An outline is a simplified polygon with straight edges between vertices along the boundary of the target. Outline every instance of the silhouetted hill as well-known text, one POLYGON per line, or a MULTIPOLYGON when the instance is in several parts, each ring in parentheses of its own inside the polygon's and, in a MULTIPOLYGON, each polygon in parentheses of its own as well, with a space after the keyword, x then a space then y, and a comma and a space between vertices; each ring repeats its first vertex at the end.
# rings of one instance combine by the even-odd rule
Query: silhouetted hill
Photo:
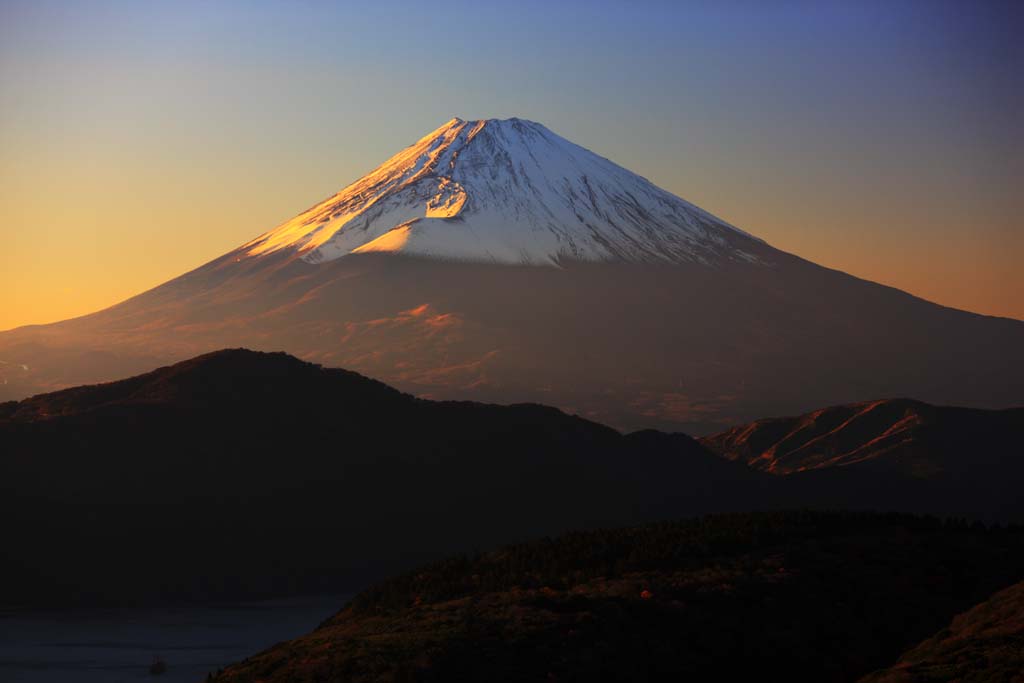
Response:
POLYGON ((310 402, 327 394, 333 402, 347 396, 360 395, 373 402, 398 401, 409 398, 384 384, 341 369, 325 369, 282 353, 263 353, 237 349, 214 352, 123 380, 102 384, 77 387, 33 397, 20 402, 6 403, 0 417, 15 421, 30 422, 58 416, 76 416, 133 405, 158 405, 165 408, 194 411, 216 408, 231 412, 233 403, 244 402, 260 412, 290 399, 310 402))
POLYGON ((904 654, 894 666, 865 677, 861 683, 999 683, 1019 681, 1024 677, 1024 581, 1000 591, 985 601, 956 617, 946 628, 904 654))
POLYGON ((1007 530, 900 515, 788 512, 715 516, 633 528, 583 532, 432 564, 379 584, 361 594, 309 635, 275 646, 214 676, 218 683, 305 681, 622 681, 677 680, 851 681, 894 660, 902 651, 947 623, 952 615, 1024 575, 1024 536, 1020 528, 1007 530))
POLYGON ((235 350, 213 353, 119 382, 62 391, 0 406, 0 491, 5 541, 0 552, 0 602, 103 602, 128 600, 203 599, 351 589, 392 570, 452 552, 567 530, 756 505, 765 475, 716 458, 687 436, 646 433, 624 436, 609 428, 538 405, 503 406, 419 400, 354 373, 311 365, 286 355, 235 350))

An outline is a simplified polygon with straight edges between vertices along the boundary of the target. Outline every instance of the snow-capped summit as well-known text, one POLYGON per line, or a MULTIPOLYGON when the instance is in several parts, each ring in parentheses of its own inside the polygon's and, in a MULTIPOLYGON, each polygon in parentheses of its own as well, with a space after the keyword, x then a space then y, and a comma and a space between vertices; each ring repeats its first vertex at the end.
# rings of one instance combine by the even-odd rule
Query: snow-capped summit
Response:
POLYGON ((550 266, 564 259, 599 261, 658 261, 712 263, 723 260, 758 260, 742 248, 752 237, 710 214, 612 162, 553 133, 541 124, 517 118, 467 121, 455 117, 339 193, 242 247, 244 254, 257 255, 284 249, 296 250, 308 262, 330 261, 352 253, 391 252, 455 260, 550 266))

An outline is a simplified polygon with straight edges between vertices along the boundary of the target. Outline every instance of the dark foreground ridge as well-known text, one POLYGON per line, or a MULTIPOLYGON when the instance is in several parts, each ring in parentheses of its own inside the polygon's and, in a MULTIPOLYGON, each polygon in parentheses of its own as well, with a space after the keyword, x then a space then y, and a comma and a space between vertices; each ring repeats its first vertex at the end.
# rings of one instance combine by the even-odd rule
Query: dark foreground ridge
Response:
MULTIPOLYGON (((579 529, 638 524, 705 513, 805 507, 898 510, 1004 521, 1022 520, 1019 410, 990 431, 981 450, 967 440, 946 454, 969 463, 952 476, 918 476, 911 471, 835 466, 778 477, 716 455, 689 436, 648 431, 627 434, 541 405, 506 406, 421 400, 351 372, 320 367, 282 354, 228 349, 121 381, 66 390, 0 405, 0 518, 5 541, 0 547, 0 604, 83 604, 197 601, 353 590, 390 573, 454 553, 579 529)), ((952 411, 941 418, 953 424, 961 414, 952 411)))
POLYGON ((997 593, 987 600, 958 616, 947 627, 903 655, 894 666, 866 677, 862 683, 934 683, 938 681, 959 681, 965 683, 977 683, 1019 680, 1024 673, 1024 581, 997 593))
POLYGON ((1021 529, 1001 529, 894 514, 787 512, 725 515, 632 528, 582 532, 426 566, 368 589, 311 634, 274 647, 214 676, 218 683, 309 681, 573 681, 724 680, 851 681, 894 662, 901 653, 944 626, 953 615, 1024 575, 1024 536, 1021 529))

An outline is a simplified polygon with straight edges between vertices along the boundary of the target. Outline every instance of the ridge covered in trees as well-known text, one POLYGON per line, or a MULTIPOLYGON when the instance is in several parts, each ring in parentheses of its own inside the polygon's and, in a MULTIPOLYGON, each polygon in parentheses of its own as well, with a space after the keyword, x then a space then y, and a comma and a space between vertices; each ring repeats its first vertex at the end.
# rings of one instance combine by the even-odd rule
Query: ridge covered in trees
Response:
POLYGON ((271 648, 211 677, 220 683, 304 681, 601 680, 726 680, 851 681, 895 662, 899 655, 946 624, 950 618, 1024 575, 1024 529, 895 514, 794 511, 719 515, 628 528, 586 531, 428 564, 367 589, 309 635, 271 648))

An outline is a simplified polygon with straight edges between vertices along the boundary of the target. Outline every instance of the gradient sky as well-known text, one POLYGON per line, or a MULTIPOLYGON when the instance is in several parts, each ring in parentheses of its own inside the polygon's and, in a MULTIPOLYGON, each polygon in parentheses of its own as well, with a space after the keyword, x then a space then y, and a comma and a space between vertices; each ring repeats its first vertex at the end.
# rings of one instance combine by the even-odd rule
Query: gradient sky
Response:
POLYGON ((410 3, 230 2, 0 2, 0 328, 56 320, 102 308, 187 271, 275 226, 339 189, 450 118, 520 117, 533 119, 788 252, 952 306, 1024 319, 1024 3, 961 2, 624 2, 410 3))

